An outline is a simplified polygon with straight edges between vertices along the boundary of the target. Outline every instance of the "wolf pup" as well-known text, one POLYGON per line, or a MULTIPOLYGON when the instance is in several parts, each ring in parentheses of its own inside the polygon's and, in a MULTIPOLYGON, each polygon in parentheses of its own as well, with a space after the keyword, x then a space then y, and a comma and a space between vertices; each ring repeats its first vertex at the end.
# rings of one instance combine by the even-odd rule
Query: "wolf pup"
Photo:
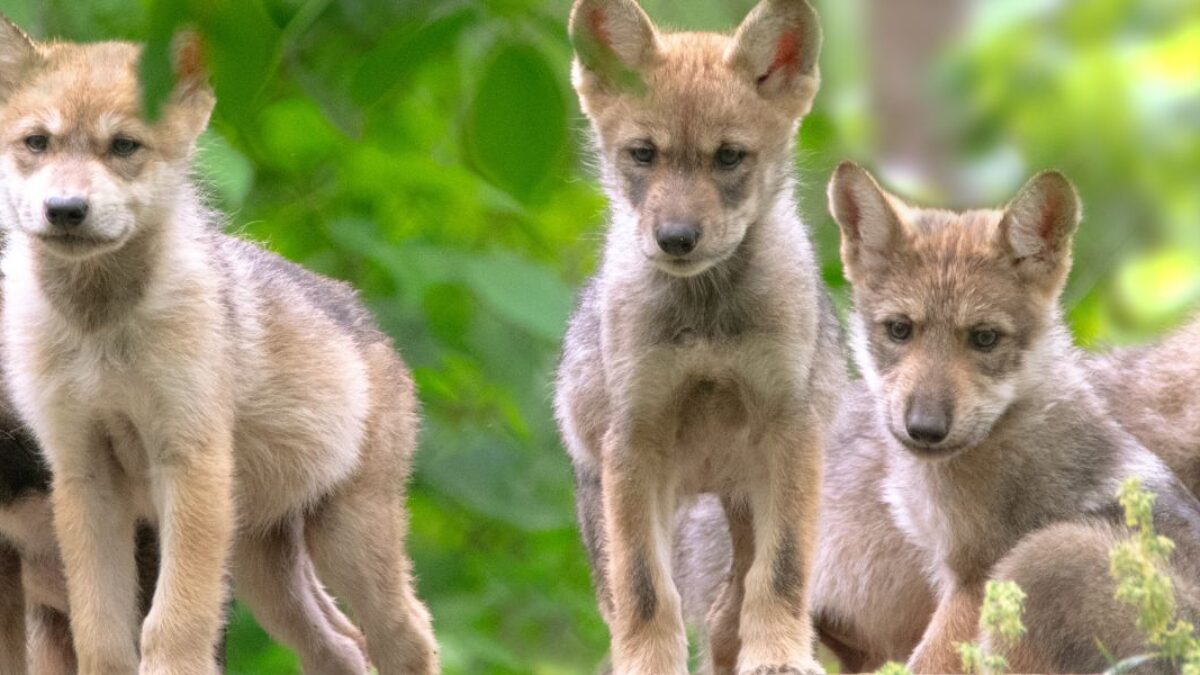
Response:
POLYGON ((838 327, 793 199, 792 152, 796 129, 817 91, 820 32, 816 14, 804 0, 767 0, 756 6, 734 35, 659 32, 633 0, 578 0, 571 13, 570 34, 576 53, 572 79, 593 130, 612 213, 601 268, 585 289, 569 326, 557 382, 556 411, 561 433, 574 465, 578 514, 602 613, 611 629, 613 666, 617 673, 686 673, 687 649, 680 598, 671 577, 672 533, 677 507, 698 493, 716 493, 734 526, 737 553, 713 621, 728 630, 713 637, 714 659, 723 673, 817 673, 806 599, 820 484, 822 438, 845 376, 838 327))
MULTIPOLYGON (((871 672, 888 660, 905 661, 916 647, 934 609, 934 592, 924 573, 927 564, 916 544, 907 540, 894 522, 883 498, 890 434, 878 425, 864 425, 861 420, 873 417, 875 404, 866 385, 859 380, 849 387, 827 446, 825 485, 812 588, 813 621, 822 640, 840 657, 844 672, 871 672)), ((1089 380, 1108 412, 1144 446, 1158 455, 1194 495, 1200 496, 1200 334, 1200 320, 1196 320, 1154 344, 1087 355, 1083 360, 1089 380)), ((720 532, 725 527, 720 512, 698 508, 688 518, 695 533, 720 532)), ((690 543, 688 551, 728 560, 728 544, 710 539, 690 543)), ((685 564, 702 570, 702 559, 685 564)))
POLYGON ((416 442, 417 405, 406 369, 349 287, 308 272, 241 239, 224 235, 189 177, 195 146, 215 102, 202 72, 199 43, 185 39, 177 55, 177 84, 157 122, 147 120, 140 109, 139 47, 125 43, 35 43, 6 21, 0 27, 0 217, 10 234, 3 257, 5 366, 15 406, 43 449, 53 473, 53 515, 66 573, 72 633, 82 673, 133 673, 144 673, 213 673, 229 562, 239 596, 274 637, 299 652, 306 672, 363 674, 368 670, 357 633, 317 583, 314 569, 348 600, 362 622, 371 659, 384 675, 436 672, 438 661, 427 612, 414 594, 404 542, 407 525, 403 492, 416 442), (134 522, 153 521, 160 533, 163 564, 150 611, 139 631, 135 603, 134 522))
POLYGON ((1115 494, 1122 480, 1135 475, 1156 495, 1155 525, 1178 545, 1170 562, 1183 614, 1194 621, 1200 614, 1192 583, 1200 576, 1200 504, 1167 466, 1115 420, 1094 388, 1063 323, 1057 301, 1070 266, 1070 242, 1080 216, 1076 190, 1060 173, 1048 172, 1033 178, 1004 210, 953 212, 911 207, 883 191, 865 171, 847 162, 836 170, 829 188, 831 209, 842 230, 842 258, 853 290, 852 343, 874 405, 869 419, 877 441, 886 444, 888 473, 883 486, 893 517, 907 538, 924 551, 939 604, 909 663, 916 672, 955 672, 961 667, 954 643, 976 640, 984 582, 993 578, 1014 580, 1028 593, 1024 619, 1029 632, 1015 645, 991 645, 1006 656, 1014 672, 1096 672, 1107 667, 1097 642, 1119 659, 1147 651, 1130 607, 1115 600, 1107 563, 1111 546, 1129 536, 1115 494))
MULTIPOLYGON (((934 610, 934 591, 925 573, 927 562, 921 548, 906 538, 893 519, 884 498, 890 434, 878 425, 861 422, 874 416, 874 400, 862 380, 850 384, 827 441, 822 507, 812 578, 811 603, 815 628, 822 641, 839 657, 843 672, 872 672, 888 660, 905 661, 918 644, 934 610)), ((1194 495, 1200 496, 1200 354, 1200 317, 1157 343, 1088 355, 1083 361, 1091 383, 1116 421, 1162 459, 1194 495)), ((718 501, 703 498, 682 517, 677 547, 676 580, 684 599, 685 617, 698 624, 712 607, 731 557, 728 527, 718 501)))
MULTIPOLYGON (((917 646, 934 610, 934 592, 925 572, 927 562, 921 548, 907 539, 894 521, 884 498, 890 434, 878 425, 861 422, 874 416, 875 403, 862 380, 850 384, 827 441, 822 510, 812 577, 811 602, 815 628, 822 641, 840 658, 843 672, 872 672, 888 660, 905 661, 917 646)), ((1088 355, 1083 361, 1090 381, 1116 420, 1169 466, 1195 496, 1200 493, 1200 318, 1153 344, 1088 355)), ((719 503, 712 499, 702 499, 684 515, 678 536, 676 580, 684 599, 685 617, 699 625, 715 601, 731 557, 728 527, 719 503)))

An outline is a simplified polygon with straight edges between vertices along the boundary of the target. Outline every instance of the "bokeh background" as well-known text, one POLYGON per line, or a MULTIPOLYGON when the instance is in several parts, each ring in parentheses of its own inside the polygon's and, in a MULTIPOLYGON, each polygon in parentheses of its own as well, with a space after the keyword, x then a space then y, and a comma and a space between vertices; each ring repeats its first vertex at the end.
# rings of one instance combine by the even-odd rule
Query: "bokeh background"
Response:
MULTIPOLYGON (((144 71, 155 92, 170 85, 166 57, 170 36, 183 24, 205 36, 220 104, 200 157, 200 172, 234 229, 313 269, 357 285, 416 373, 427 419, 410 501, 413 514, 410 542, 422 595, 434 612, 446 673, 587 673, 602 658, 608 637, 593 602, 585 559, 574 527, 569 469, 551 421, 551 374, 574 290, 596 265, 605 203, 588 168, 587 129, 568 84, 567 0, 0 0, 0 9, 38 38, 145 40, 150 45, 144 71)), ((1003 203, 1033 171, 1055 166, 1073 177, 1087 209, 1065 306, 1079 340, 1092 347, 1150 339, 1181 321, 1200 299, 1200 2, 1191 0, 816 0, 825 25, 824 86, 801 132, 797 153, 802 209, 821 250, 824 276, 845 308, 835 228, 824 207, 824 184, 837 160, 851 157, 875 169, 886 184, 917 201, 961 206, 1003 203)), ((230 631, 230 673, 296 673, 296 662, 238 609, 230 631)), ((644 0, 659 25, 724 31, 736 25, 753 0, 644 0)))

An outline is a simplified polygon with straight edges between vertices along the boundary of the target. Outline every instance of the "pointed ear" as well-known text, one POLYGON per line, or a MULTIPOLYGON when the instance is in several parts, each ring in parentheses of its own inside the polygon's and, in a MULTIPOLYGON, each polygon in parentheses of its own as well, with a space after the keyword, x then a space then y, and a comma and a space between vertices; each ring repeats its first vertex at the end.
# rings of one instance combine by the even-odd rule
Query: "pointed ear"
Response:
POLYGON ((829 209, 842 232, 841 253, 847 279, 854 283, 860 283, 868 276, 887 265, 891 256, 906 243, 906 230, 889 197, 868 172, 849 161, 840 164, 834 172, 828 187, 829 209))
POLYGON ((819 84, 819 70, 817 62, 821 47, 822 37, 818 16, 806 0, 762 0, 745 19, 735 34, 733 43, 726 55, 727 63, 754 83, 763 97, 785 103, 796 116, 807 114, 819 84))
POLYGON ((0 13, 0 100, 7 99, 17 88, 31 69, 37 65, 41 58, 35 43, 19 28, 5 16, 0 13))
POLYGON ((576 55, 577 88, 592 84, 608 89, 639 91, 643 86, 640 72, 653 63, 659 53, 657 31, 647 15, 634 0, 576 0, 571 12, 569 23, 569 36, 576 55))
POLYGON ((195 137, 199 136, 207 126, 212 111, 215 105, 215 97, 210 86, 205 62, 203 41, 197 33, 190 31, 182 31, 173 40, 172 51, 175 85, 168 102, 184 125, 188 133, 195 137))
POLYGON ((1006 209, 998 230, 1001 246, 1011 255, 1016 268, 1023 279, 1048 293, 1057 293, 1065 280, 1071 264, 1071 239, 1081 217, 1080 199, 1072 183, 1061 172, 1047 171, 1039 174, 1026 183, 1006 209))

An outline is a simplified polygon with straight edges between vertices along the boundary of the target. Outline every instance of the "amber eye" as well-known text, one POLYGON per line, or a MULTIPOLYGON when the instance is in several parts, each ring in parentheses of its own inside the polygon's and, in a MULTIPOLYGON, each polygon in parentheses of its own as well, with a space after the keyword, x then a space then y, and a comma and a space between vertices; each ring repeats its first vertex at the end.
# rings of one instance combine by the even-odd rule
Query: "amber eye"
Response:
POLYGON ((634 161, 640 165, 650 165, 654 160, 656 156, 656 149, 652 144, 644 143, 630 147, 629 152, 634 161))
POLYGON ((39 134, 27 136, 24 140, 26 146, 32 153, 41 153, 47 150, 49 142, 48 136, 39 134))
POLYGON ((745 151, 736 147, 727 145, 723 145, 718 150, 715 157, 717 166, 724 169, 731 169, 736 167, 741 164, 746 155, 745 151))
POLYGON ((971 331, 969 335, 969 341, 972 347, 979 351, 989 351, 994 348, 1001 338, 999 332, 993 329, 977 329, 971 331))
POLYGON ((888 336, 893 342, 900 343, 906 342, 911 338, 913 329, 912 323, 906 320, 893 320, 886 322, 885 326, 887 330, 888 336))
POLYGON ((127 137, 117 137, 113 139, 110 148, 112 153, 118 156, 126 157, 131 155, 138 150, 141 146, 138 142, 127 137))

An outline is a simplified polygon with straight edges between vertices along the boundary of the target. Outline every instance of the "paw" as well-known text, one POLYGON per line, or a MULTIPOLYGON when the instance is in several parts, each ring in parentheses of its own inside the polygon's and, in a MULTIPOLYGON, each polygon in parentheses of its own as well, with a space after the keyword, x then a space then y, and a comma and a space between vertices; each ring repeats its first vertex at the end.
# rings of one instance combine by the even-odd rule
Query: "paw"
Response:
POLYGON ((759 665, 752 668, 739 670, 737 675, 825 675, 825 669, 814 659, 809 658, 786 664, 772 665, 759 665))

